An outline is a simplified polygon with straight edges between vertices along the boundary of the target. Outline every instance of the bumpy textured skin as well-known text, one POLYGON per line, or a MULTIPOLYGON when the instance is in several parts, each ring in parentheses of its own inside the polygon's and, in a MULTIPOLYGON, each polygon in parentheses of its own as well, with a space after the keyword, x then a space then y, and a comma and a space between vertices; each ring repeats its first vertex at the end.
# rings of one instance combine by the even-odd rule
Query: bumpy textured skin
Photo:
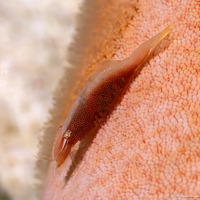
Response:
POLYGON ((56 168, 56 161, 50 162, 44 187, 42 199, 171 199, 173 195, 200 196, 200 74, 200 4, 198 0, 189 1, 185 0, 170 1, 150 0, 138 1, 138 8, 134 18, 127 19, 129 23, 120 42, 122 48, 117 48, 114 59, 123 59, 129 56, 138 45, 156 33, 159 27, 165 28, 171 22, 178 21, 178 25, 162 45, 156 49, 156 54, 143 69, 141 73, 131 85, 104 125, 99 130, 90 147, 85 154, 81 163, 76 169, 69 179, 65 178, 72 162, 69 157, 60 168, 56 168))

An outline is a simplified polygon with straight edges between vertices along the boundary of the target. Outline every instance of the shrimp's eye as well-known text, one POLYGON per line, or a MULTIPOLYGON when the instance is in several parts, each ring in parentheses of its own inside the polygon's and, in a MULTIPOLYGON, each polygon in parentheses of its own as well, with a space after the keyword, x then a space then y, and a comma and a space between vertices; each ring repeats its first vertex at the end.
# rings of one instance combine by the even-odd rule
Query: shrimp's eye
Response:
POLYGON ((69 139, 71 135, 71 131, 69 130, 67 130, 64 135, 64 137, 63 135, 64 139, 68 140, 69 139))

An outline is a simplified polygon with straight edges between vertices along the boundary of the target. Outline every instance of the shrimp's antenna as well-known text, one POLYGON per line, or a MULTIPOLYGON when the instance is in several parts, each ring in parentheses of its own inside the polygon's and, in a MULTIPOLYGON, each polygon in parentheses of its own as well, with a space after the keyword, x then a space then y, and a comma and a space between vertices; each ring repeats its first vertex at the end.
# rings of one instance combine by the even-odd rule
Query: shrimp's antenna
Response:
POLYGON ((54 159, 51 158, 44 154, 43 155, 41 154, 39 155, 35 155, 35 157, 40 159, 43 160, 53 161, 54 159))

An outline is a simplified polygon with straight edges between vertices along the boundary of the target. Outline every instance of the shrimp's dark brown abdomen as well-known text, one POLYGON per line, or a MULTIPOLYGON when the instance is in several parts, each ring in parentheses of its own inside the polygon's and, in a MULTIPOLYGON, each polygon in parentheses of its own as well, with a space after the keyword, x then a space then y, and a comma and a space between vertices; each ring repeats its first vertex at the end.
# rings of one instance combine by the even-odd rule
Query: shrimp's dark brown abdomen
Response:
MULTIPOLYGON (((130 70, 121 71, 121 73, 104 79, 101 77, 102 80, 98 80, 99 84, 95 86, 93 91, 83 93, 89 89, 87 88, 83 88, 78 106, 72 117, 67 129, 71 131, 71 136, 68 143, 73 145, 79 140, 83 139, 90 131, 95 125, 95 121, 100 118, 105 117, 108 115, 111 109, 118 98, 121 94, 125 86, 132 76, 135 69, 129 69, 130 70)), ((92 78, 99 79, 98 75, 92 78)), ((90 81, 89 84, 93 84, 90 81)), ((88 87, 87 85, 84 87, 88 87)))

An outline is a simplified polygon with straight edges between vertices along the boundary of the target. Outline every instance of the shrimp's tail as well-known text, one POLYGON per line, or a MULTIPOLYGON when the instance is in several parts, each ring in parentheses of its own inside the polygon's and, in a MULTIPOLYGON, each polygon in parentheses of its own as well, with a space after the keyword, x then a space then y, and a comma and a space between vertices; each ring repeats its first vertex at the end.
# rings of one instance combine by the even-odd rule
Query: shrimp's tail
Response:
POLYGON ((145 48, 149 48, 150 49, 158 45, 160 41, 164 39, 175 27, 175 26, 176 25, 172 24, 170 25, 163 30, 155 36, 151 38, 147 41, 142 44, 141 47, 143 46, 144 47, 145 45, 145 48))
POLYGON ((160 41, 164 39, 174 28, 175 27, 174 24, 171 24, 171 25, 167 27, 159 33, 145 42, 141 44, 131 56, 124 60, 125 63, 132 63, 132 65, 137 66, 145 61, 149 56, 153 49, 158 45, 160 41))

